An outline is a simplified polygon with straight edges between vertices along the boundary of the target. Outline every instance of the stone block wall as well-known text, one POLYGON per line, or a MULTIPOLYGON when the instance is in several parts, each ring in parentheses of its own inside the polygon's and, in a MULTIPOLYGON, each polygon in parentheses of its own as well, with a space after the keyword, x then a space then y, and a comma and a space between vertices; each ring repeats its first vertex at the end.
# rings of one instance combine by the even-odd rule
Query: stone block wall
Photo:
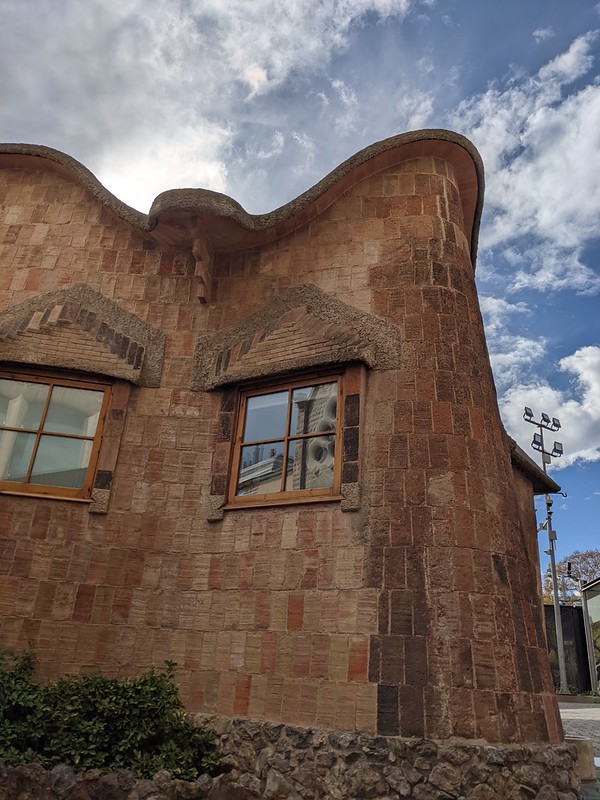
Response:
MULTIPOLYGON (((376 148, 368 159, 342 173, 290 217, 296 221, 241 246, 203 240, 221 231, 218 214, 197 224, 205 209, 158 214, 153 225, 121 214, 70 175, 30 161, 0 160, 0 315, 47 292, 84 284, 165 338, 159 380, 114 374, 115 386, 130 390, 126 408, 115 409, 123 434, 112 445, 111 485, 101 514, 91 514, 87 503, 1 496, 0 645, 37 651, 44 676, 101 669, 106 674, 130 674, 168 659, 178 662, 181 688, 189 709, 274 723, 437 739, 457 737, 495 742, 560 741, 562 736, 546 656, 528 522, 513 477, 508 443, 500 422, 473 276, 476 213, 465 197, 477 182, 477 159, 458 136, 376 148), (227 511, 222 507, 237 386, 257 377, 319 366, 348 363, 357 406, 348 412, 351 500, 227 511), (199 366, 205 347, 222 336, 228 355, 205 387, 199 366), (199 251, 212 257, 210 282, 195 258, 199 251), (268 345, 261 346, 261 317, 271 310, 268 345)), ((19 337, 34 335, 27 330, 12 337, 5 361, 34 363, 30 348, 18 349, 19 337)), ((54 365, 73 346, 68 322, 54 341, 54 365)))

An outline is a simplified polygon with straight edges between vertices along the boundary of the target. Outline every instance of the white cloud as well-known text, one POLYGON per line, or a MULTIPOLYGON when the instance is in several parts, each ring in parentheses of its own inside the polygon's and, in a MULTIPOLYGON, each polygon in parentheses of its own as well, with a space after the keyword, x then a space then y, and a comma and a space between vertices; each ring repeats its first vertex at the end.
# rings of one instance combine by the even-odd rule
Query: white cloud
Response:
POLYGON ((303 158, 293 167, 293 171, 297 174, 303 174, 313 168, 316 154, 316 144, 313 138, 307 132, 299 131, 294 131, 292 134, 292 139, 298 146, 303 154, 303 158))
POLYGON ((432 58, 428 55, 423 57, 416 62, 416 66, 419 72, 426 75, 430 74, 434 72, 435 68, 432 58))
POLYGON ((600 461, 600 346, 586 346, 559 361, 559 369, 572 376, 568 390, 563 391, 553 388, 546 381, 512 386, 500 400, 501 412, 508 430, 529 453, 529 444, 536 429, 522 419, 523 407, 527 405, 532 408, 537 420, 542 411, 560 419, 562 426, 561 430, 555 433, 548 432, 545 436, 546 449, 551 449, 555 439, 561 441, 564 447, 564 457, 553 461, 553 469, 560 469, 576 462, 589 462, 600 461))
POLYGON ((514 315, 527 315, 531 313, 526 303, 522 302, 512 303, 502 298, 484 294, 480 295, 480 305, 488 336, 498 335, 503 333, 508 317, 514 315))
POLYGON ((506 334, 495 339, 490 347, 490 359, 497 387, 501 390, 512 385, 515 381, 523 379, 523 374, 529 371, 532 366, 538 364, 545 352, 546 342, 545 338, 533 339, 512 334, 506 334))
POLYGON ((582 247, 571 249, 563 248, 558 244, 546 242, 535 247, 525 249, 517 254, 512 263, 517 269, 509 283, 508 289, 511 293, 528 287, 544 292, 566 289, 574 290, 581 294, 594 294, 600 291, 600 275, 582 261, 582 247))
POLYGON ((524 237, 529 237, 527 251, 523 253, 523 261, 534 262, 523 266, 513 282, 513 288, 531 287, 543 288, 547 279, 554 280, 554 288, 574 288, 579 291, 598 291, 599 279, 591 268, 581 262, 582 245, 599 237, 600 183, 590 165, 595 163, 600 146, 600 82, 590 81, 584 88, 573 90, 572 84, 590 71, 593 65, 591 50, 597 32, 591 32, 577 38, 567 50, 542 67, 535 76, 512 81, 503 87, 493 85, 485 92, 461 103, 451 119, 452 124, 472 139, 481 152, 486 166, 486 221, 482 229, 481 248, 499 250, 524 237))
POLYGON ((404 89, 396 93, 395 105, 400 124, 400 129, 405 130, 414 130, 422 128, 426 126, 431 118, 433 113, 433 95, 424 91, 417 91, 408 89, 404 89))
POLYGON ((555 32, 551 26, 544 28, 539 28, 533 31, 532 35, 536 43, 555 37, 555 32))
POLYGON ((527 317, 532 313, 525 302, 511 303, 502 298, 484 295, 479 298, 485 325, 486 335, 495 382, 499 390, 503 390, 518 381, 522 381, 533 366, 537 365, 545 353, 546 343, 545 338, 532 339, 520 334, 513 333, 510 329, 510 324, 515 317, 527 317))
POLYGON ((227 186, 227 169, 220 156, 223 147, 229 139, 229 132, 216 126, 211 129, 209 125, 186 130, 169 126, 153 137, 141 137, 135 142, 115 149, 100 160, 97 170, 98 177, 119 199, 135 208, 147 212, 154 197, 166 189, 194 185, 224 193, 227 186))
POLYGON ((255 64, 252 64, 244 69, 243 76, 249 85, 252 91, 249 97, 251 97, 258 93, 268 85, 268 81, 267 72, 261 67, 255 64))
POLYGON ((352 88, 347 86, 345 82, 339 79, 335 79, 330 84, 337 94, 342 107, 342 113, 338 115, 335 121, 335 128, 337 133, 342 134, 346 134, 352 130, 358 121, 359 115, 358 116, 359 106, 356 94, 352 88))
MULTIPOLYGON (((265 0, 123 0, 119 2, 62 0, 60 16, 51 3, 35 0, 25 5, 18 0, 4 0, 1 55, 0 124, 5 140, 39 142, 70 153, 102 176, 111 191, 141 208, 147 208, 156 191, 192 184, 227 190, 227 167, 238 134, 249 120, 263 126, 267 142, 274 128, 251 116, 261 99, 299 77, 325 76, 332 58, 346 49, 350 34, 371 16, 404 18, 415 6, 431 6, 430 0, 295 0, 281 4, 265 0)), ((351 87, 339 95, 345 110, 338 125, 349 131, 357 121, 356 101, 351 87)), ((250 151, 270 152, 263 140, 250 151)), ((317 90, 323 106, 328 99, 317 90)))
POLYGON ((597 36, 597 32, 590 32, 575 39, 566 52, 560 54, 539 70, 538 76, 543 81, 557 80, 562 83, 570 83, 583 75, 591 68, 594 59, 589 51, 592 43, 597 36))
POLYGON ((285 142, 285 137, 283 133, 277 130, 273 135, 269 149, 260 149, 256 154, 259 159, 269 159, 281 154, 283 150, 285 142))

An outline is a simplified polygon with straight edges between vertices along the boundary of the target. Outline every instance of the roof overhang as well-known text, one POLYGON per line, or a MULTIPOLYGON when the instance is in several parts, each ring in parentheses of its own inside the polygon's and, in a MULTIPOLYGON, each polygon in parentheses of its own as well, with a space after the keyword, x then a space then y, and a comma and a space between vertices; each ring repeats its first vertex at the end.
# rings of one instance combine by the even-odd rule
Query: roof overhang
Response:
POLYGON ((593 590, 600 591, 600 576, 590 581, 581 587, 583 591, 593 590))
POLYGON ((522 472, 527 476, 531 483, 534 494, 551 494, 560 492, 561 487, 540 468, 511 437, 508 437, 512 463, 522 472))

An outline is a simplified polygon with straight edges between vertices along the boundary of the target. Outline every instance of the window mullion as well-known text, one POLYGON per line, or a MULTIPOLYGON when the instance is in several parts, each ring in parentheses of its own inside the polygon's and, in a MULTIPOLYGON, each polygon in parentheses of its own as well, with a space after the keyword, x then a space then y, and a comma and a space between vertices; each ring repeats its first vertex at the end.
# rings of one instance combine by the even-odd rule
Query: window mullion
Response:
POLYGON ((281 492, 285 491, 285 486, 287 478, 287 469, 290 429, 292 408, 293 388, 288 388, 288 402, 286 418, 286 425, 284 433, 285 434, 282 467, 282 476, 280 486, 280 490, 281 492))
MULTIPOLYGON (((29 483, 40 443, 41 434, 49 405, 54 385, 53 383, 48 384, 47 396, 42 413, 36 435, 36 440, 33 449, 27 472, 25 476, 24 483, 29 483)), ((44 384, 40 381, 39 383, 44 384)))
POLYGON ((51 398, 54 388, 55 384, 53 382, 49 384, 47 396, 43 411, 39 423, 38 434, 40 434, 43 430, 44 425, 50 403, 51 398))

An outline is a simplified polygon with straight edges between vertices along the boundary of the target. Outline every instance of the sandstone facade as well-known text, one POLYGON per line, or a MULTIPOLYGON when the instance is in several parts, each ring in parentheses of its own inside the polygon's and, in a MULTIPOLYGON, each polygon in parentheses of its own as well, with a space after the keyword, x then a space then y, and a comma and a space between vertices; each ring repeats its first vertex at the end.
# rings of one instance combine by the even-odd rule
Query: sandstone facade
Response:
POLYGON ((179 664, 178 678, 189 710, 274 723, 438 740, 451 737, 495 743, 562 742, 562 734, 545 648, 538 594, 533 492, 557 490, 507 437, 500 420, 474 281, 474 261, 483 187, 480 159, 469 143, 455 134, 433 131, 399 136, 361 152, 304 196, 270 215, 251 217, 228 198, 201 190, 164 193, 147 217, 118 204, 78 163, 45 148, 0 145, 0 354, 5 370, 51 369, 72 376, 104 376, 113 393, 90 497, 77 500, 4 493, 1 497, 0 644, 6 648, 35 650, 45 677, 95 670, 122 676, 171 659, 179 664), (315 501, 228 509, 227 488, 238 390, 267 377, 324 373, 334 366, 345 375, 340 496, 315 501))

